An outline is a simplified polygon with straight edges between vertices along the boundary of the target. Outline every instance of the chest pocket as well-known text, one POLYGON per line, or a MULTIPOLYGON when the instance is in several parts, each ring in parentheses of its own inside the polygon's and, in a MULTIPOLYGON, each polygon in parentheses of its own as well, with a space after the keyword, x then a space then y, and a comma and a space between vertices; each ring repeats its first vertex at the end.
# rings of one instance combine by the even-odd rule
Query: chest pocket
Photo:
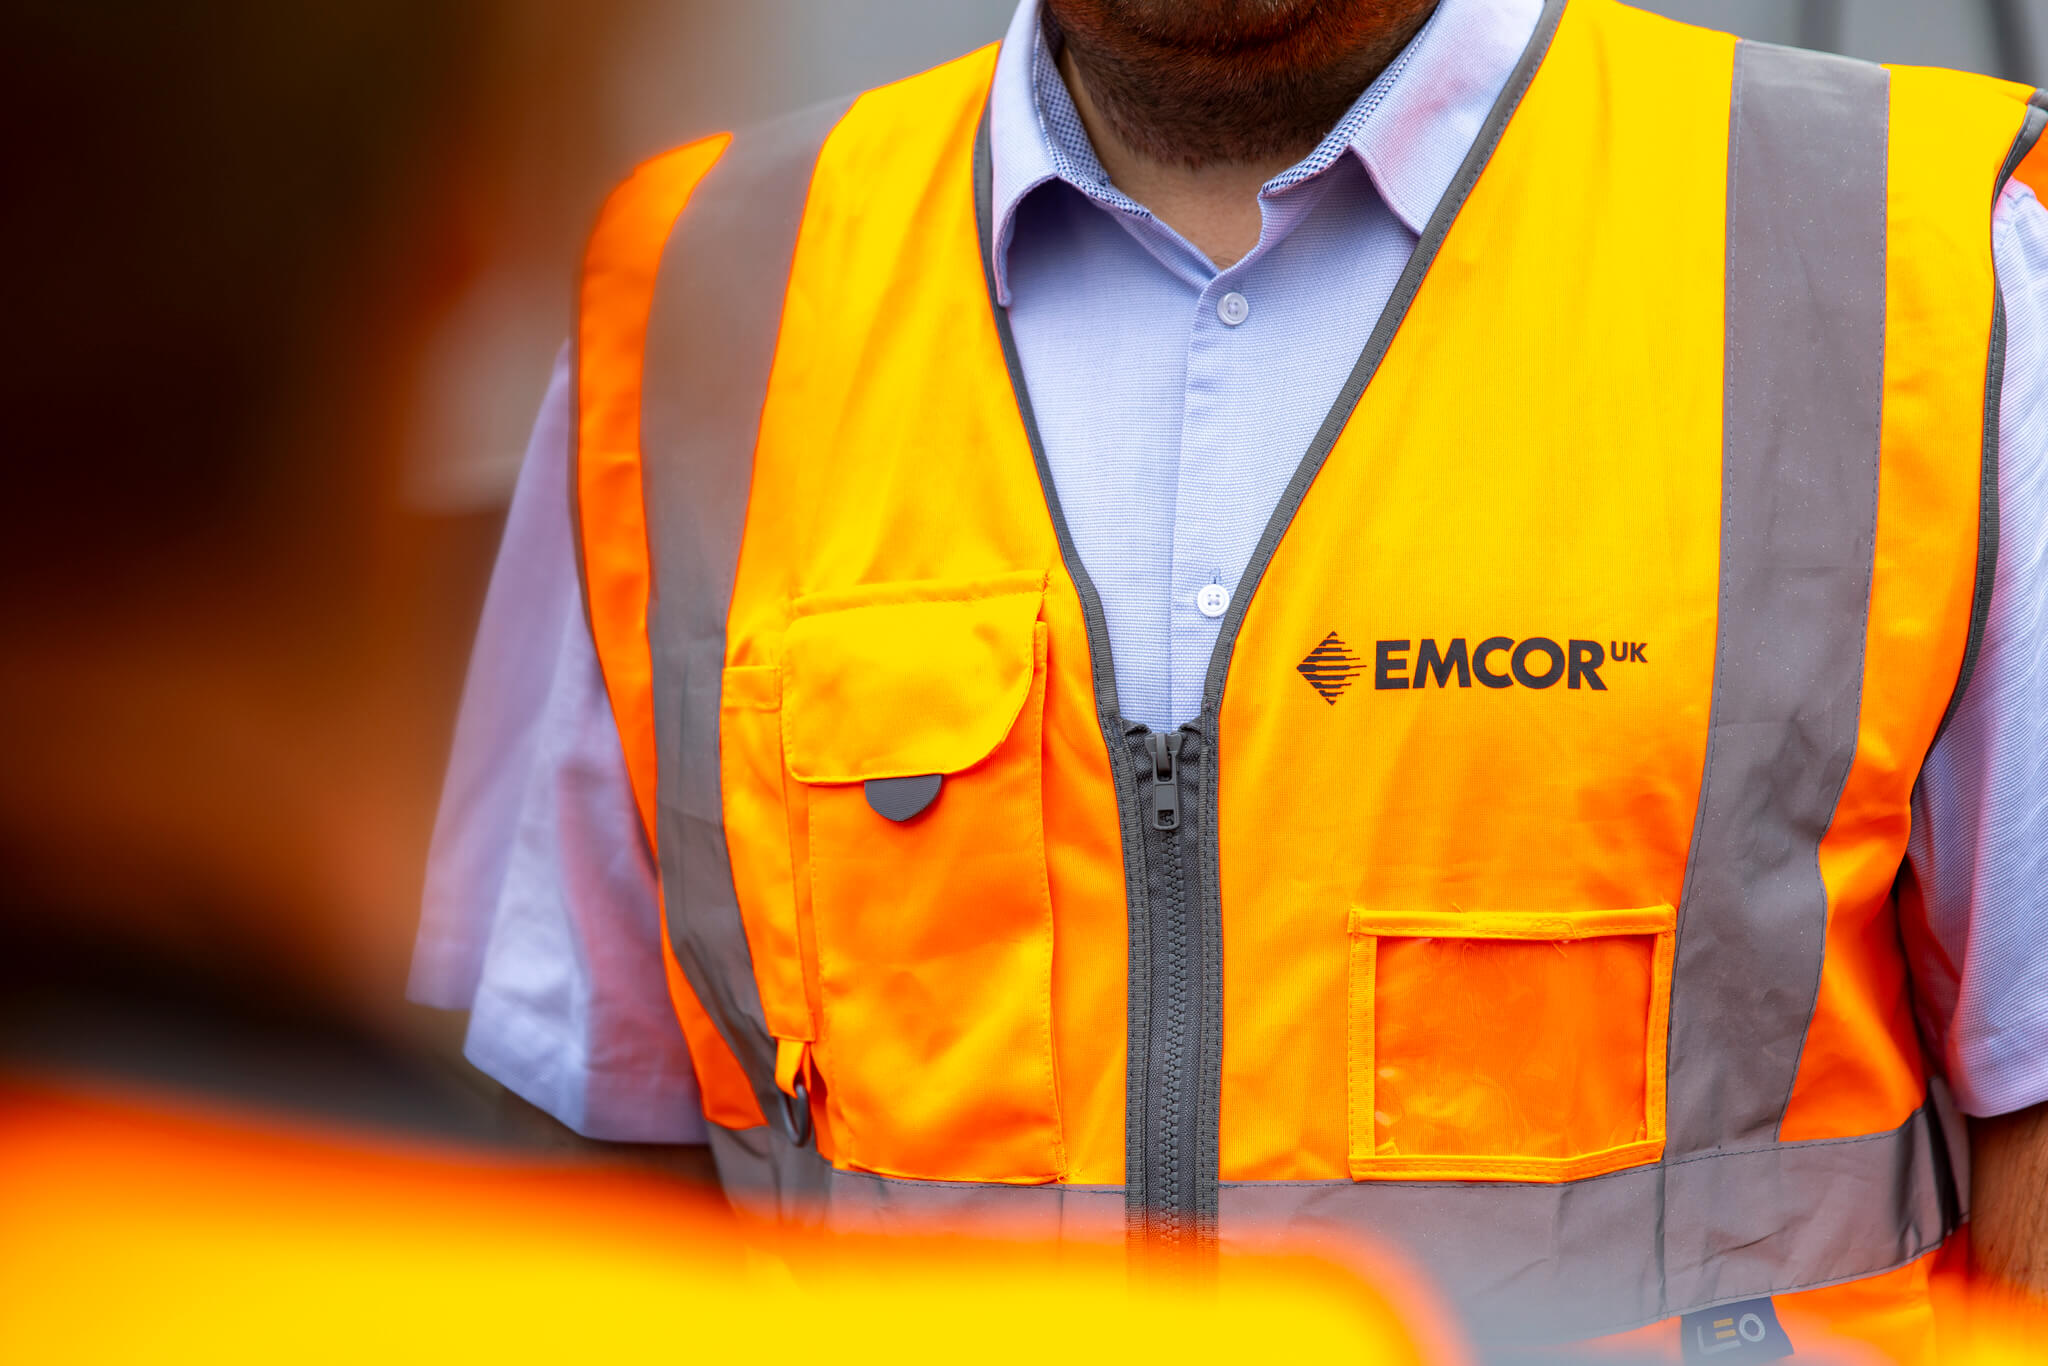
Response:
POLYGON ((907 1177, 1006 1182, 1054 1181, 1064 1168, 1050 1016, 1053 936, 1043 817, 1043 731, 1048 628, 1039 620, 1046 580, 1043 571, 974 581, 885 584, 798 600, 783 644, 781 730, 788 785, 806 807, 797 857, 807 867, 810 964, 819 1019, 810 1059, 820 1078, 833 1158, 843 1165, 907 1177))
POLYGON ((1676 911, 1666 904, 1634 909, 1541 911, 1351 911, 1348 1044, 1349 1166, 1353 1179, 1572 1181, 1658 1160, 1665 1140, 1666 1061, 1676 911))

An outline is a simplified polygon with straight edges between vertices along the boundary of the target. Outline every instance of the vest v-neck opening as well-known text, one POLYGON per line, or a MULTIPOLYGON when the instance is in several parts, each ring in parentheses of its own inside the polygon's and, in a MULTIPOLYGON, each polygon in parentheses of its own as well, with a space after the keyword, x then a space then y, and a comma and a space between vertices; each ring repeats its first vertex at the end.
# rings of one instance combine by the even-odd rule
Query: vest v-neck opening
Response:
MULTIPOLYGON (((1357 361, 1286 486, 1238 582, 1211 655, 1198 725, 1207 726, 1218 709, 1236 636, 1265 571, 1307 491, 1351 417, 1401 327, 1436 256, 1550 48, 1568 0, 1547 0, 1532 34, 1446 192, 1425 227, 1357 361)), ((973 149, 973 189, 987 297, 1015 399, 1065 565, 1079 593, 1087 622, 1096 697, 1112 752, 1119 748, 1107 722, 1113 716, 1123 730, 1108 628, 1099 596, 1071 534, 1036 420, 1017 345, 999 294, 994 262, 993 183, 989 102, 983 104, 973 149)))

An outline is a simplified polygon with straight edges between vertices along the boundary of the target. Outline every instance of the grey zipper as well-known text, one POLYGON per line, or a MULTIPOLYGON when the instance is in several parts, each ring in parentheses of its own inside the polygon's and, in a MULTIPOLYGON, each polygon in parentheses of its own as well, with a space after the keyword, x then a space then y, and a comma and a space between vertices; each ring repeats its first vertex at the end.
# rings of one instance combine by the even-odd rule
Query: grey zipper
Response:
POLYGON ((1130 1233, 1167 1255, 1200 1254, 1215 1244, 1217 1192, 1216 1131, 1210 1102, 1220 1082, 1219 1029, 1204 1027, 1220 1019, 1220 1001, 1211 999, 1211 986, 1220 984, 1217 937, 1206 913, 1212 899, 1202 893, 1209 862, 1201 812, 1207 750, 1199 728, 1192 725, 1166 734, 1133 725, 1126 734, 1132 784, 1143 826, 1145 920, 1133 932, 1133 945, 1143 944, 1143 972, 1133 971, 1133 984, 1144 981, 1143 1008, 1131 1010, 1130 1095, 1127 1160, 1127 1217, 1130 1233))

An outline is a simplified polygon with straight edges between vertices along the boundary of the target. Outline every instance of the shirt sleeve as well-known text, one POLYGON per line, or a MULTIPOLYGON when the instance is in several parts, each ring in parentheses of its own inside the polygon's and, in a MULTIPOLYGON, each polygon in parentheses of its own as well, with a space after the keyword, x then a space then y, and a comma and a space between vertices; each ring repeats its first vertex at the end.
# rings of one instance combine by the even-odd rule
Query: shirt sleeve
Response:
POLYGON ((2014 180, 2004 191, 1994 216, 1993 245, 2006 319, 2005 363, 1999 403, 1998 476, 1999 532, 1993 593, 1975 667, 1947 728, 1928 755, 1915 796, 1904 922, 1922 1030, 1965 1112, 1985 1117, 2048 1101, 2048 214, 2028 187, 2014 180))
POLYGON ((558 359, 519 476, 472 655, 431 849, 409 995, 422 1004, 471 1012, 464 1053, 478 1068, 584 1136, 617 1141, 700 1143, 707 1140, 693 1070, 665 985, 655 867, 641 825, 580 596, 567 494, 574 411, 567 349, 558 359))

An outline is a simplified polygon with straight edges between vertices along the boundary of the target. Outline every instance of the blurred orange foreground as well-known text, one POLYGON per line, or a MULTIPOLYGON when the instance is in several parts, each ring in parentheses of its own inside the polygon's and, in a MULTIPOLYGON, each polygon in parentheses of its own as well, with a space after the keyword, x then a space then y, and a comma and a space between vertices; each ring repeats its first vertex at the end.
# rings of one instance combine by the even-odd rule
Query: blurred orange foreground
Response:
POLYGON ((0 1359, 8 1362, 471 1361, 564 1363, 653 1351, 659 1359, 1031 1362, 1185 1360, 1459 1363, 1469 1355, 1431 1298, 1392 1266, 1348 1271, 1301 1256, 1226 1257, 1215 1288, 1201 1293, 1129 1277, 1122 1248, 813 1237, 741 1222, 718 1200, 655 1178, 338 1137, 261 1120, 44 1082, 0 1079, 0 1359))

